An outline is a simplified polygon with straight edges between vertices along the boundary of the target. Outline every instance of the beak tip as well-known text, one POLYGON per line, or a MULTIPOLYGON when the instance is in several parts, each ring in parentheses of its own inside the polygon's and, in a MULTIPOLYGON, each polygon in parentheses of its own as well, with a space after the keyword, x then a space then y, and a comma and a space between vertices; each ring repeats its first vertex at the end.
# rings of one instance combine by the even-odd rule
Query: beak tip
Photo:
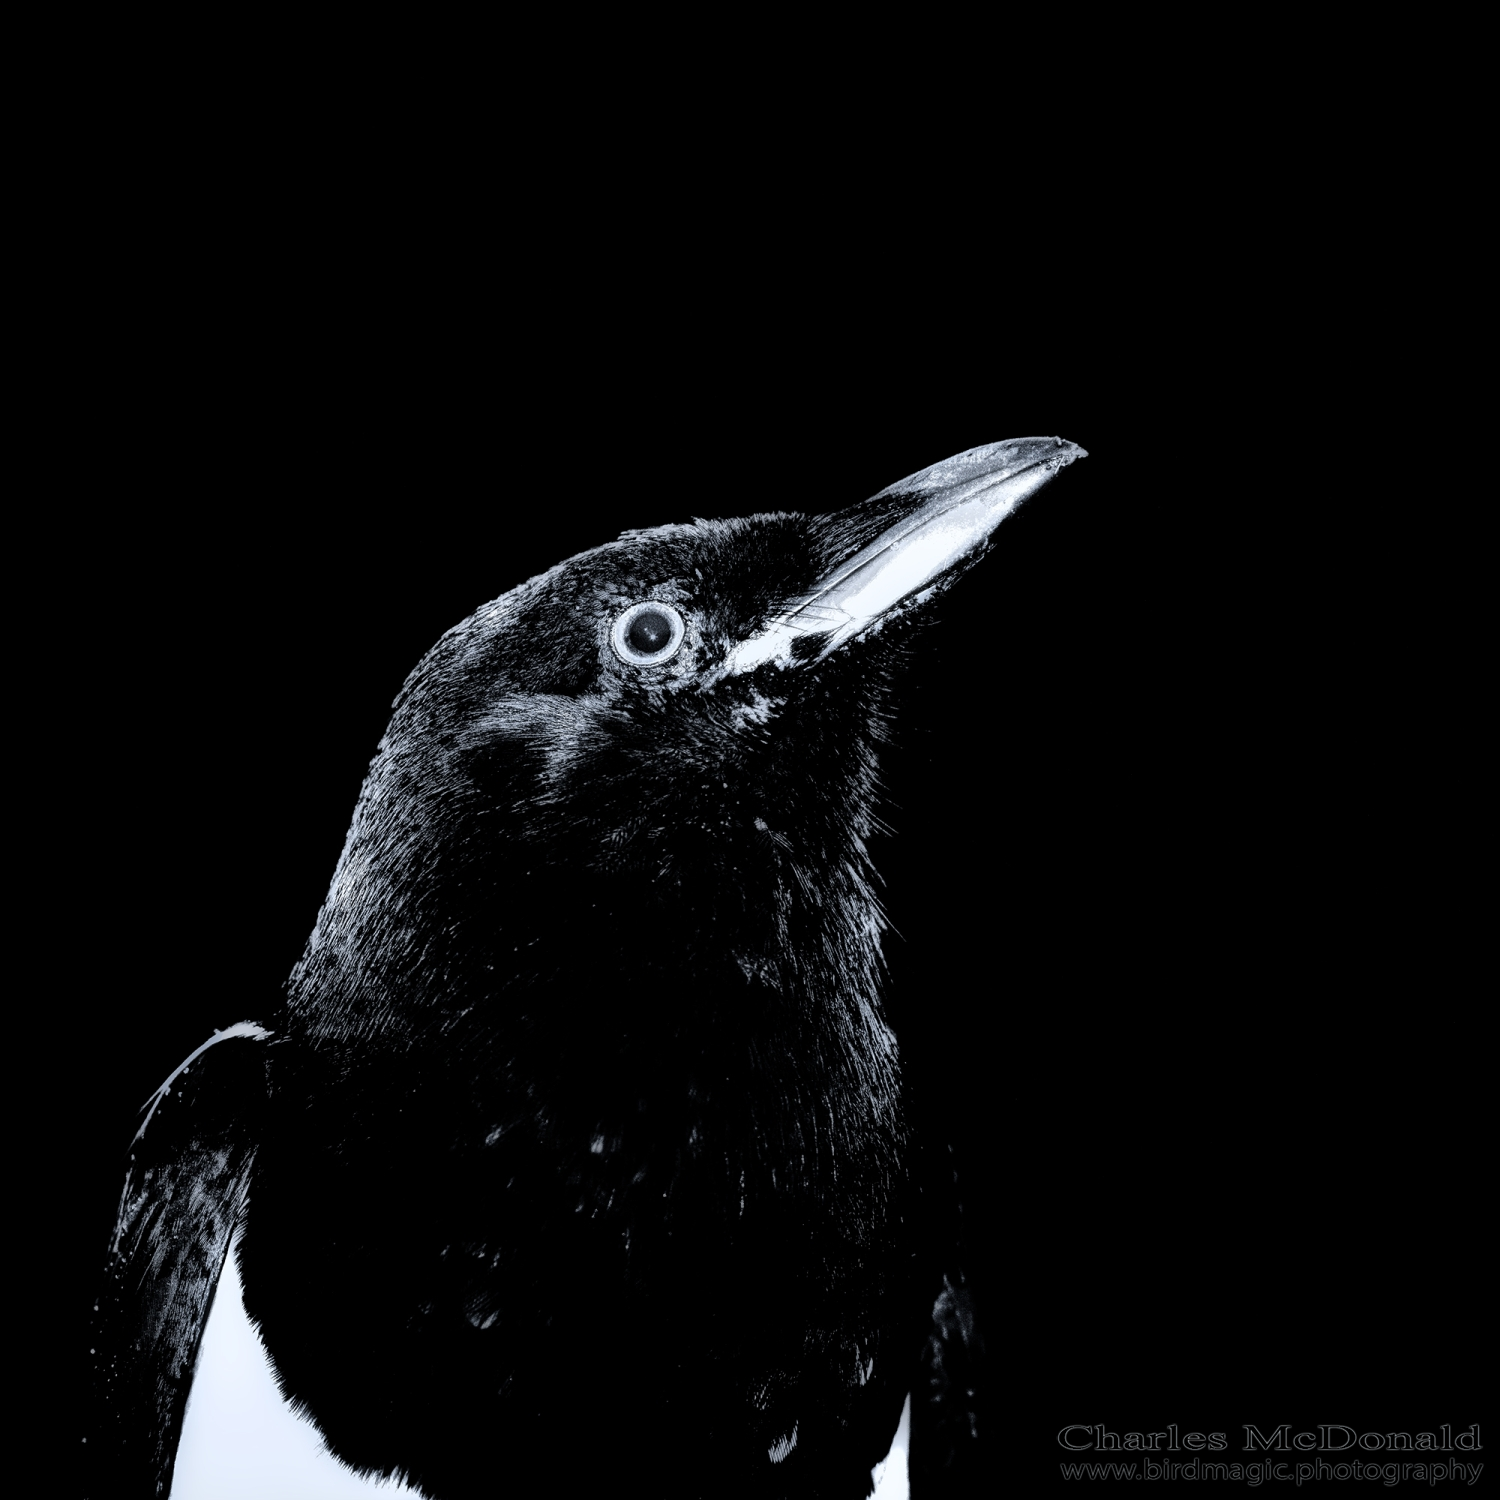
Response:
POLYGON ((960 484, 993 476, 997 480, 1031 469, 1043 468, 1049 476, 1088 454, 1081 446, 1058 436, 1008 439, 978 446, 944 460, 889 486, 874 498, 903 494, 929 494, 951 489, 960 484))

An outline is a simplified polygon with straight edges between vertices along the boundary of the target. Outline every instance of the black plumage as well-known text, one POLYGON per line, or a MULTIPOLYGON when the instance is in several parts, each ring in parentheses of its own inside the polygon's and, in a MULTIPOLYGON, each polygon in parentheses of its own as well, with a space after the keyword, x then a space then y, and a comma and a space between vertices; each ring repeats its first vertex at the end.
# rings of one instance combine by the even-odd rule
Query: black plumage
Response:
POLYGON ((883 915, 867 844, 878 825, 878 763, 904 638, 931 599, 983 553, 1001 516, 1082 451, 1052 438, 977 448, 831 517, 777 513, 628 533, 513 590, 447 633, 407 680, 368 776, 330 892, 279 1009, 204 1048, 158 1098, 136 1142, 98 1317, 100 1493, 165 1494, 208 1301, 232 1236, 238 1232, 246 1299, 289 1398, 312 1415, 341 1459, 368 1471, 405 1474, 435 1498, 501 1494, 519 1466, 543 1465, 558 1494, 605 1482, 644 1439, 652 1494, 863 1496, 913 1390, 915 1472, 939 1471, 974 1434, 966 1393, 979 1338, 935 1189, 946 1171, 912 1129, 912 1102, 881 996, 883 915))

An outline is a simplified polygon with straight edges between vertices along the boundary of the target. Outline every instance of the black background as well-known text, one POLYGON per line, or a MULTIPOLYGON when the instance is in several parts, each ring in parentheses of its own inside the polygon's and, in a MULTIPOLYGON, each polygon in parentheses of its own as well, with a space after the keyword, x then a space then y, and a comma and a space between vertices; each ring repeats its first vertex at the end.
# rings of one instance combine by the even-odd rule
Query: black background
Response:
POLYGON ((436 636, 488 599, 625 528, 766 509, 839 509, 950 453, 1001 437, 1059 433, 1091 454, 1006 522, 993 555, 946 599, 910 666, 889 773, 894 835, 877 849, 895 925, 893 1002, 912 1063, 945 1099, 991 1362, 984 1414, 997 1472, 1031 1488, 1057 1482, 1060 1426, 1224 1431, 1239 1458, 1244 1422, 1420 1431, 1481 1420, 1471 1376, 1478 1202, 1471 1004, 1423 871, 1430 806, 1404 781, 1399 728, 1425 711, 1423 678, 1393 602, 1426 565, 1417 539, 1397 564, 1373 539, 1391 515, 1349 481, 1340 411, 1301 383, 1337 335, 1290 316, 1212 187, 1131 181, 1121 162, 1085 161, 1068 195, 1019 182, 934 186, 910 160, 862 190, 707 189, 687 207, 562 174, 549 190, 400 148, 263 155, 252 139, 199 155, 168 125, 173 148, 140 178, 110 169, 97 222, 106 239, 66 385, 78 414, 51 481, 68 516, 43 650, 68 730, 50 761, 57 1012, 88 1100, 70 1155, 83 1214, 81 1262, 102 1251, 138 1106, 213 1028, 266 1013, 309 932, 393 695, 436 636))

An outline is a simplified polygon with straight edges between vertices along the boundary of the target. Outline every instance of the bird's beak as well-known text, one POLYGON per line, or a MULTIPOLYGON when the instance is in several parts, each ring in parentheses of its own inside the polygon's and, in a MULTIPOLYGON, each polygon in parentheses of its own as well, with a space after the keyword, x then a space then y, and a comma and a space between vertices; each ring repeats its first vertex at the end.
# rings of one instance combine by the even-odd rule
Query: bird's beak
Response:
POLYGON ((795 662, 820 659, 895 612, 919 604, 980 556, 1000 522, 1065 466, 1086 455, 1085 450, 1059 437, 1011 439, 968 450, 899 481, 844 515, 868 536, 868 527, 857 525, 866 514, 891 518, 873 539, 836 563, 811 590, 790 600, 762 631, 734 647, 718 676, 742 673, 769 662, 790 666, 795 662), (793 645, 805 643, 794 655, 793 645))

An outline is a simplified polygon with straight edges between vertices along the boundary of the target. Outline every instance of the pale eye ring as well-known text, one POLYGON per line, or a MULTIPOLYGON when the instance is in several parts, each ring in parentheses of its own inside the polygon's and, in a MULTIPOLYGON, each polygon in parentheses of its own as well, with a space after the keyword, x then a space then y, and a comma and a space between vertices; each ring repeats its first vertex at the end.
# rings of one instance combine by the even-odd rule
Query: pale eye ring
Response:
POLYGON ((611 642, 618 657, 629 664, 640 666, 664 663, 676 655, 682 643, 685 627, 681 616, 672 606, 658 601, 645 601, 628 608, 615 622, 611 632, 611 642))

